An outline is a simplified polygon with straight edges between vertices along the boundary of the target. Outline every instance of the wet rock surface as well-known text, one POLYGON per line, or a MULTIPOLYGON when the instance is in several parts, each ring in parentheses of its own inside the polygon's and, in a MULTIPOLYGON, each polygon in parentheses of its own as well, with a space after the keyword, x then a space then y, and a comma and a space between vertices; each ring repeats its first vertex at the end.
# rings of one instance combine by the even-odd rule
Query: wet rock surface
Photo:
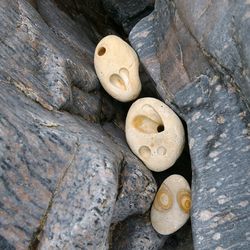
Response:
POLYGON ((249 100, 249 27, 249 4, 245 2, 219 2, 171 1, 161 0, 153 1, 127 1, 124 7, 124 1, 102 0, 88 1, 26 0, 1 0, 0 5, 0 19, 2 26, 0 30, 0 185, 0 249, 186 249, 249 249, 249 192, 248 188, 249 170, 249 114, 246 100, 249 100), (128 147, 124 136, 124 123, 127 111, 131 103, 122 104, 109 97, 101 88, 93 67, 94 47, 105 34, 116 34, 126 39, 129 32, 129 39, 141 62, 140 73, 143 89, 141 96, 157 97, 172 107, 186 124, 188 144, 180 158, 172 168, 159 174, 150 172, 128 147), (192 165, 192 194, 193 204, 191 221, 173 235, 161 236, 154 231, 149 220, 149 211, 158 186, 170 174, 181 174, 191 181, 191 161, 192 165))

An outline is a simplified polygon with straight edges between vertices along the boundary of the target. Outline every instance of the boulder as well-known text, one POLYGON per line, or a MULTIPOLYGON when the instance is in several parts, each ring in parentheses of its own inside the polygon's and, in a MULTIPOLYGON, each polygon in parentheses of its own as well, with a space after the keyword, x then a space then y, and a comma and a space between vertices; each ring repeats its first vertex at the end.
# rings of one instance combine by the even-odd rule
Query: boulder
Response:
POLYGON ((129 40, 137 52, 143 65, 154 81, 159 95, 168 104, 183 118, 187 125, 188 140, 192 164, 192 206, 191 217, 194 247, 198 249, 224 249, 233 246, 234 249, 248 249, 249 243, 248 226, 250 222, 249 194, 248 187, 250 154, 249 121, 249 77, 250 49, 248 41, 249 32, 248 3, 239 2, 235 3, 229 1, 212 3, 208 1, 172 1, 156 0, 154 12, 140 21, 132 30, 129 36, 129 40))

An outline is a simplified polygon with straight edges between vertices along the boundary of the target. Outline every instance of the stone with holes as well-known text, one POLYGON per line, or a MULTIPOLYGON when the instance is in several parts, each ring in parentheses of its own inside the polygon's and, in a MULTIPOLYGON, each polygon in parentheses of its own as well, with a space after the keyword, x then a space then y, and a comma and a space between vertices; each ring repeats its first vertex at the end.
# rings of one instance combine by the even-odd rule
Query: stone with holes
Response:
POLYGON ((154 98, 142 98, 135 101, 129 110, 126 120, 126 127, 125 129, 127 141, 131 149, 145 164, 151 170, 159 172, 165 170, 173 165, 178 157, 179 157, 182 151, 184 143, 184 131, 182 123, 176 114, 164 103, 154 98))
POLYGON ((151 209, 151 219, 152 225, 157 232, 164 235, 168 235, 174 233, 179 229, 185 224, 189 217, 189 213, 191 205, 191 198, 190 187, 188 183, 185 178, 180 175, 172 175, 166 178, 160 187, 156 195, 153 205, 151 209))
POLYGON ((120 101, 125 102, 133 100, 138 96, 141 90, 141 84, 139 76, 139 61, 137 55, 131 47, 125 42, 120 38, 114 35, 110 35, 103 38, 98 44, 95 51, 94 60, 95 69, 98 77, 102 85, 107 92, 114 98, 120 101))

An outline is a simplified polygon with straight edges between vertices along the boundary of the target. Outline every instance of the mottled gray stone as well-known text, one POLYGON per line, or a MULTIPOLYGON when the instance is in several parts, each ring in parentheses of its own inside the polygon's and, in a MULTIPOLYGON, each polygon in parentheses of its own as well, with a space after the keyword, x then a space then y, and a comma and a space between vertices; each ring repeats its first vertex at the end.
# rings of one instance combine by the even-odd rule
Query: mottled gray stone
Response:
POLYGON ((37 229, 44 231, 40 246, 41 249, 86 248, 104 247, 103 239, 107 238, 111 221, 118 221, 136 213, 144 213, 148 210, 156 192, 156 184, 149 170, 132 154, 124 143, 120 141, 120 145, 114 142, 100 126, 92 124, 64 112, 49 112, 23 95, 20 91, 16 90, 14 85, 2 80, 1 103, 1 178, 2 182, 1 196, 4 203, 1 204, 1 222, 0 233, 9 243, 25 250, 37 229), (5 137, 8 133, 16 136, 5 137), (11 198, 10 193, 15 196, 11 198), (8 103, 4 101, 8 98, 8 103), (42 223, 46 223, 45 228, 42 223), (134 185, 135 180, 138 184, 134 185))
POLYGON ((192 184, 192 221, 194 244, 199 249, 224 249, 231 247, 234 249, 249 249, 250 243, 248 236, 250 220, 250 203, 249 184, 250 172, 249 168, 250 156, 250 138, 249 129, 250 115, 245 104, 237 94, 236 89, 229 83, 225 85, 219 80, 215 81, 210 79, 205 76, 201 76, 196 82, 180 91, 175 97, 175 103, 188 124, 189 143, 192 162, 193 177, 192 184))
POLYGON ((61 184, 60 194, 54 199, 52 210, 49 214, 44 236, 41 241, 40 249, 46 249, 50 248, 57 249, 100 249, 107 248, 105 239, 107 239, 111 222, 117 222, 122 220, 130 215, 140 213, 145 213, 149 208, 154 197, 156 190, 155 182, 149 170, 134 156, 129 152, 128 148, 124 143, 118 144, 109 139, 104 132, 95 131, 88 137, 86 132, 80 150, 76 159, 80 164, 68 170, 67 174, 61 184))
POLYGON ((0 100, 0 249, 99 249, 108 248, 110 224, 114 221, 120 221, 134 214, 144 213, 149 209, 156 191, 156 183, 151 173, 130 151, 124 140, 117 135, 124 133, 121 129, 124 123, 123 108, 100 91, 93 65, 93 54, 95 46, 93 35, 89 35, 92 31, 92 27, 83 22, 84 26, 79 25, 78 21, 58 7, 55 1, 39 1, 30 3, 24 0, 4 1, 0 2, 0 17, 2 25, 0 44, 0 83, 1 87, 0 100), (120 128, 113 124, 121 124, 120 128), (134 185, 137 178, 141 179, 134 185))
POLYGON ((192 234, 190 228, 190 220, 180 229, 175 233, 171 235, 165 236, 157 233, 153 228, 151 224, 150 218, 150 214, 149 212, 143 215, 135 215, 128 218, 122 222, 113 225, 112 236, 112 242, 111 249, 128 249, 135 250, 139 249, 144 250, 155 250, 159 249, 164 250, 179 250, 183 249, 188 250, 192 250, 193 248, 192 234))
POLYGON ((112 245, 111 249, 117 249, 124 250, 128 249, 135 250, 135 249, 142 250, 144 249, 153 250, 161 249, 162 248, 167 237, 159 234, 154 230, 152 226, 150 221, 150 217, 149 213, 142 216, 138 215, 132 216, 122 222, 117 224, 114 229, 112 236, 112 245))
POLYGON ((156 88, 161 97, 166 101, 172 100, 175 93, 189 82, 195 80, 196 77, 205 72, 208 75, 212 74, 213 70, 200 48, 198 43, 193 38, 188 29, 180 18, 173 1, 158 0, 155 4, 155 9, 151 14, 140 21, 133 29, 129 35, 129 39, 132 45, 136 50, 146 70, 155 82, 156 88))
POLYGON ((214 4, 207 0, 197 3, 193 0, 183 1, 175 1, 157 0, 155 4, 155 9, 151 14, 140 21, 129 34, 129 40, 138 53, 142 62, 147 70, 155 81, 157 89, 161 96, 165 99, 171 100, 177 91, 184 87, 187 83, 195 80, 199 75, 203 74, 213 77, 213 75, 218 74, 231 78, 237 86, 241 87, 241 95, 249 101, 250 91, 249 77, 250 51, 248 44, 249 28, 249 20, 248 16, 250 5, 249 3, 240 1, 236 3, 232 1, 219 2, 214 4))
POLYGON ((195 4, 193 0, 184 1, 176 0, 175 2, 178 13, 185 26, 188 27, 190 33, 202 49, 204 54, 212 61, 214 67, 225 74, 230 75, 242 90, 242 94, 250 101, 250 49, 249 45, 250 33, 250 20, 249 16, 250 10, 250 5, 249 1, 231 1, 219 2, 201 1, 195 4))
POLYGON ((190 224, 190 219, 186 224, 175 233, 167 237, 163 247, 162 246, 161 250, 184 250, 182 249, 189 250, 193 250, 194 248, 193 244, 192 233, 190 229, 191 225, 190 224))
POLYGON ((225 249, 231 247, 235 249, 249 249, 250 244, 249 239, 249 182, 250 143, 249 138, 249 111, 247 99, 249 103, 249 62, 249 20, 248 15, 250 5, 248 1, 227 1, 214 3, 210 1, 174 1, 156 0, 154 12, 139 22, 132 30, 129 36, 129 40, 137 52, 143 65, 154 81, 160 97, 174 109, 187 123, 188 138, 192 164, 192 192, 193 206, 191 214, 192 220, 192 229, 194 240, 194 247, 198 249, 225 249))
POLYGON ((74 114, 79 115, 85 119, 86 120, 96 122, 100 121, 101 115, 102 98, 101 97, 100 91, 90 92, 92 93, 87 93, 78 88, 73 86, 72 89, 72 104, 68 106, 70 107, 65 107, 66 110, 67 108, 69 112, 74 114))

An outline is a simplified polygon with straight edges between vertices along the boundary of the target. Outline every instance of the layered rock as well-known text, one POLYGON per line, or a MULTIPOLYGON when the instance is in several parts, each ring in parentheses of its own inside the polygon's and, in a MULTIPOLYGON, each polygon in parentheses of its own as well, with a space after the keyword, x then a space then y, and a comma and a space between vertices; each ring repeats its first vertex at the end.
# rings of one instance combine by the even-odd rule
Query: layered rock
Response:
MULTIPOLYGON (((1 108, 0 136, 1 140, 1 164, 0 243, 1 249, 78 249, 99 249, 108 248, 110 227, 111 223, 121 221, 133 214, 144 213, 149 209, 156 190, 156 183, 151 173, 130 151, 122 137, 123 131, 112 123, 103 127, 97 122, 111 120, 113 115, 108 108, 114 106, 113 101, 101 92, 93 66, 93 55, 95 45, 89 35, 92 31, 89 25, 83 26, 68 16, 51 1, 38 1, 34 7, 26 1, 1 1, 1 22, 5 25, 1 31, 1 51, 0 68, 1 92, 0 96, 1 108)), ((115 117, 121 112, 117 109, 115 117)))
POLYGON ((143 65, 154 81, 159 94, 187 123, 189 145, 192 163, 192 209, 191 216, 194 245, 197 249, 222 249, 232 246, 236 249, 247 249, 249 245, 248 228, 250 221, 248 182, 249 176, 248 166, 250 161, 249 114, 249 77, 250 49, 248 41, 249 18, 247 18, 250 4, 241 2, 234 3, 229 1, 212 3, 208 1, 171 1, 157 0, 153 13, 140 21, 132 30, 129 37, 131 43, 136 50, 143 65))

